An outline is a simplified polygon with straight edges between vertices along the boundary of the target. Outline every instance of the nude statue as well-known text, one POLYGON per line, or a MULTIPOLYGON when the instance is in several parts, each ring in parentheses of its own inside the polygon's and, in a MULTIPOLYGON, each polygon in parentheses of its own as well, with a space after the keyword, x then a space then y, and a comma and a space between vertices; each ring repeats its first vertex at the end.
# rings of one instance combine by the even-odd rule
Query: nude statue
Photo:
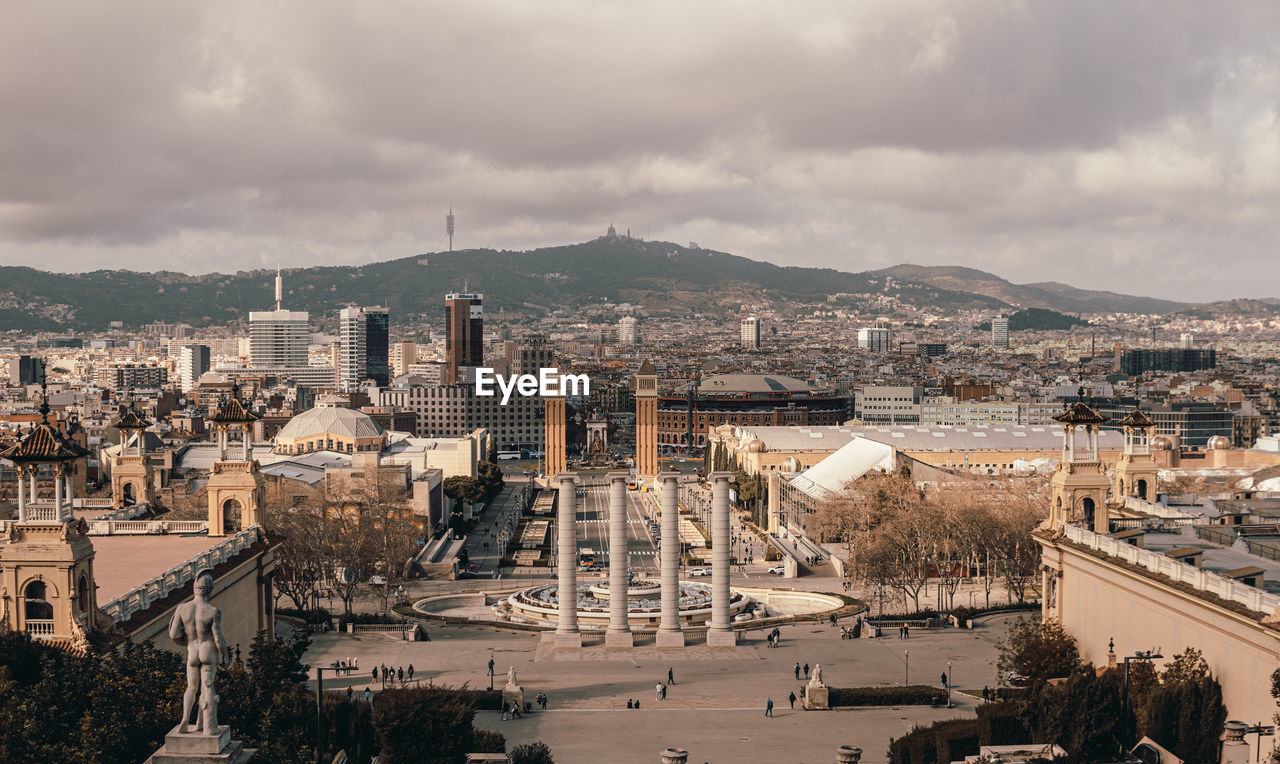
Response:
POLYGON ((515 686, 517 682, 516 675, 516 671, 514 666, 510 666, 508 673, 507 686, 515 686))
POLYGON ((184 734, 190 731, 213 735, 218 733, 217 700, 214 684, 216 672, 220 664, 230 662, 229 650, 221 628, 221 611, 207 601, 213 590, 214 580, 210 570, 201 570, 196 575, 193 590, 194 600, 179 605, 171 620, 169 634, 176 644, 187 647, 187 687, 183 699, 183 714, 178 733, 184 734), (198 693, 201 701, 194 730, 188 730, 192 709, 198 693))

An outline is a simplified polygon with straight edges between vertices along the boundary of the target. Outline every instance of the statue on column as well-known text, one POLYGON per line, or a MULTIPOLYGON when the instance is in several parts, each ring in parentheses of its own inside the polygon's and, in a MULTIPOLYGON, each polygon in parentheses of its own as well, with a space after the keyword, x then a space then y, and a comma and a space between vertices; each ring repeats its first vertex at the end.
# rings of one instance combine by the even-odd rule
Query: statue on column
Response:
POLYGON ((230 662, 229 650, 221 627, 221 611, 208 601, 215 585, 212 572, 206 569, 197 573, 193 587, 194 600, 179 605, 171 620, 168 633, 177 645, 186 647, 187 687, 183 699, 183 714, 178 733, 201 732, 206 735, 217 735, 219 731, 217 717, 217 697, 214 684, 216 672, 220 664, 230 662), (200 701, 199 711, 194 730, 188 728, 194 703, 198 694, 200 701))

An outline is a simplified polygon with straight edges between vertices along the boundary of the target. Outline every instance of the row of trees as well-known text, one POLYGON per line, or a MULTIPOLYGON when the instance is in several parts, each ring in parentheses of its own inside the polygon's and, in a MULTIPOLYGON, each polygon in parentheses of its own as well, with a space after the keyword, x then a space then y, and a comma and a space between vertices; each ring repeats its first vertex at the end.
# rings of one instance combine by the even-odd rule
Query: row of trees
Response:
POLYGON ((404 484, 402 472, 373 470, 356 477, 331 483, 322 498, 307 498, 290 508, 271 508, 266 517, 269 530, 283 538, 277 552, 276 593, 288 597, 298 609, 305 609, 325 587, 341 600, 348 616, 359 586, 380 575, 384 608, 394 587, 407 578, 415 544, 425 536, 414 518, 409 487, 404 484))
MULTIPOLYGON (((154 753, 180 717, 186 675, 180 655, 145 644, 127 644, 105 655, 77 655, 33 641, 26 634, 0 631, 0 762, 72 761, 99 764, 144 760, 154 753)), ((504 752, 506 742, 501 734, 474 728, 477 693, 458 689, 429 687, 384 692, 371 703, 334 693, 324 697, 325 761, 344 750, 352 762, 363 764, 380 754, 382 762, 424 762, 428 764, 463 764, 467 752, 504 752)), ((258 749, 253 761, 265 764, 291 764, 316 760, 316 696, 307 682, 307 667, 301 660, 309 644, 304 638, 289 644, 272 640, 259 633, 245 662, 223 667, 218 672, 219 717, 247 747, 258 749)), ((537 743, 514 748, 511 760, 517 764, 554 764, 547 746, 537 743)))
POLYGON ((984 587, 988 607, 994 587, 1001 581, 1020 602, 1037 574, 1039 551, 1029 534, 1046 515, 1048 506, 1041 487, 1029 481, 953 483, 941 488, 919 488, 905 468, 891 473, 873 472, 850 483, 843 494, 815 506, 812 524, 825 542, 840 543, 848 570, 855 579, 898 592, 904 601, 919 610, 919 597, 930 578, 940 582, 944 598, 952 598, 964 578, 976 577, 984 587))
POLYGON ((954 719, 919 728, 890 744, 889 759, 894 764, 920 764, 954 760, 978 753, 978 745, 1009 745, 1030 743, 1056 743, 1067 752, 1064 762, 1116 761, 1145 735, 1187 762, 1217 762, 1220 737, 1226 717, 1221 688, 1197 649, 1189 648, 1172 658, 1160 672, 1149 663, 1130 663, 1127 693, 1123 667, 1099 670, 1080 661, 1077 644, 1057 623, 1026 620, 1014 624, 1000 647, 999 669, 1017 671, 1025 676, 1029 686, 1012 692, 1004 691, 1002 701, 978 706, 976 719, 954 719))

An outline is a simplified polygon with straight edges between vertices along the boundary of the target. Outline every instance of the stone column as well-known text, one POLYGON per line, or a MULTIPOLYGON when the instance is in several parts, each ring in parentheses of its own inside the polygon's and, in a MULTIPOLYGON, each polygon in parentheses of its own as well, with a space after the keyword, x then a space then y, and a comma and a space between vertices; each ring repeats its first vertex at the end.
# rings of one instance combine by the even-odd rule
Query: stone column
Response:
POLYGON ((54 468, 54 510, 55 518, 61 519, 63 513, 64 481, 64 469, 62 464, 57 464, 54 468))
POLYGON ((733 475, 730 471, 713 472, 709 477, 712 484, 712 616, 707 638, 708 646, 732 646, 736 644, 736 635, 730 627, 730 587, 729 583, 730 569, 730 548, 729 485, 733 475))
POLYGON ((74 510, 74 485, 73 474, 74 466, 64 471, 65 488, 64 490, 66 503, 69 509, 74 510))
POLYGON ((555 646, 560 647, 581 647, 581 635, 578 628, 576 611, 577 557, 576 522, 577 497, 576 476, 572 473, 562 472, 554 477, 559 488, 557 517, 558 531, 558 597, 559 601, 558 624, 555 636, 555 646))
POLYGON ((629 628, 627 599, 629 556, 627 548, 627 508, 626 485, 630 475, 626 473, 609 473, 609 562, 610 621, 606 636, 606 647, 633 647, 633 636, 629 628))
POLYGON ((680 647, 685 644, 679 616, 679 578, 680 546, 678 528, 678 480, 676 474, 664 473, 657 476, 661 502, 661 548, 660 553, 661 575, 661 619, 656 638, 658 647, 680 647))
POLYGON ((17 506, 18 512, 18 521, 25 520, 26 494, 26 490, 25 479, 26 469, 25 465, 17 464, 18 486, 17 506))
POLYGON ((664 750, 661 754, 661 760, 662 764, 687 764, 689 754, 687 750, 680 748, 671 747, 664 750))

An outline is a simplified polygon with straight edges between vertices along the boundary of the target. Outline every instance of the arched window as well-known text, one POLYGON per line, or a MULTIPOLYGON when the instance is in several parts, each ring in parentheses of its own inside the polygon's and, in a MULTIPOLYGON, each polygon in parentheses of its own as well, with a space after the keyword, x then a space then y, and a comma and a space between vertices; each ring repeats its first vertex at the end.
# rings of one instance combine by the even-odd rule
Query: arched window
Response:
POLYGON ((1081 504, 1083 517, 1091 530, 1095 527, 1095 519, 1096 507, 1092 498, 1087 497, 1082 499, 1081 504))
POLYGON ((1149 500, 1148 493, 1148 485, 1146 479, 1138 479, 1136 486, 1136 495, 1143 500, 1149 500))
POLYGON ((86 576, 82 574, 79 578, 77 585, 77 607, 79 613, 87 613, 89 610, 89 584, 86 576))
POLYGON ((51 620, 53 616, 53 607, 47 600, 47 589, 44 581, 36 580, 30 582, 26 587, 24 592, 25 606, 25 619, 30 620, 51 620))
POLYGON ((223 526, 222 533, 230 533, 237 532, 242 529, 242 507, 239 501, 233 497, 225 501, 222 506, 223 526))
POLYGON ((131 482, 125 482, 122 486, 122 503, 126 506, 130 506, 135 504, 136 500, 133 486, 131 482))

